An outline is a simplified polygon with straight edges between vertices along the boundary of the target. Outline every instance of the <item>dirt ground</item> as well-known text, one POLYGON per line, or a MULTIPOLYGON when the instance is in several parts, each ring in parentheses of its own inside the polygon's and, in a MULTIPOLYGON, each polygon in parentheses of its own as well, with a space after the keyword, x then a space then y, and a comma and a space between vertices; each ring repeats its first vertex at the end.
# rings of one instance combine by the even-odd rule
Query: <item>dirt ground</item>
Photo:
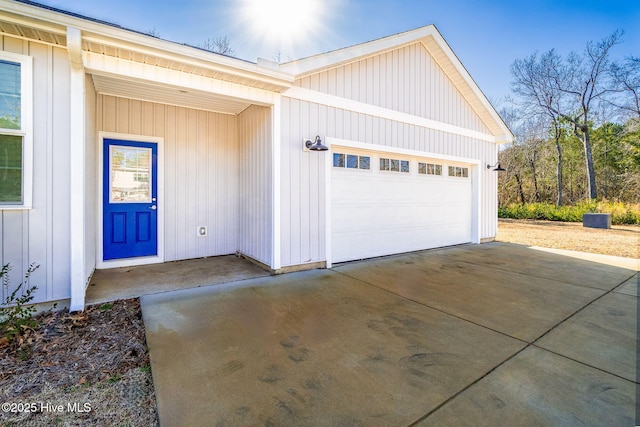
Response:
POLYGON ((144 328, 138 299, 129 299, 89 307, 82 313, 70 313, 66 310, 38 315, 39 328, 27 331, 20 347, 9 345, 0 346, 0 426, 158 426, 156 404, 144 328))
POLYGON ((547 221, 499 219, 497 241, 551 248, 562 249, 632 258, 640 258, 640 225, 628 225, 614 226, 610 229, 584 228, 581 223, 572 223, 547 221))

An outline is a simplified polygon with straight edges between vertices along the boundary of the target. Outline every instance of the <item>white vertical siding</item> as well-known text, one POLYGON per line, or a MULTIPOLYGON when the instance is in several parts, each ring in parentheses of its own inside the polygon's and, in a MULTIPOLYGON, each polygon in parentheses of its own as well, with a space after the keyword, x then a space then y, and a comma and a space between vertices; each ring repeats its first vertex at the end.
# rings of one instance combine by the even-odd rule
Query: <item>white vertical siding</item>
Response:
POLYGON ((238 169, 240 176, 240 210, 239 251, 267 265, 271 265, 273 243, 271 239, 273 210, 272 177, 271 161, 272 157, 271 140, 272 131, 271 126, 271 110, 265 107, 251 106, 238 115, 238 135, 240 147, 240 160, 238 169))
POLYGON ((496 233, 497 186, 496 173, 485 169, 487 163, 494 163, 497 156, 497 146, 493 143, 380 118, 290 98, 282 97, 281 182, 282 204, 281 229, 282 240, 281 253, 283 266, 294 265, 325 260, 325 229, 326 219, 323 208, 325 201, 325 170, 323 166, 324 156, 330 156, 330 152, 311 153, 302 151, 302 139, 317 135, 385 146, 430 152, 459 157, 476 159, 480 160, 481 198, 480 238, 493 237, 496 233))
POLYGON ((32 277, 32 284, 38 286, 34 302, 64 299, 70 295, 69 186, 69 146, 69 68, 66 50, 42 44, 0 35, 0 50, 26 55, 33 56, 33 100, 34 122, 33 135, 34 153, 33 176, 33 208, 28 210, 0 211, 0 264, 10 263, 13 267, 12 278, 14 283, 19 283, 21 276, 32 261, 41 266, 32 277))
POLYGON ((98 95, 98 129, 105 132, 164 137, 165 260, 168 261, 234 253, 237 249, 237 237, 239 230, 239 175, 237 169, 239 162, 239 149, 237 133, 237 121, 236 116, 102 95, 98 95), (198 226, 208 226, 208 236, 200 238, 197 234, 198 226))
POLYGON ((86 111, 85 142, 85 229, 84 237, 85 239, 85 277, 89 278, 95 269, 96 263, 97 226, 93 218, 97 218, 98 194, 96 191, 98 181, 97 176, 98 171, 97 162, 98 157, 97 152, 97 142, 96 137, 97 133, 96 122, 96 103, 97 95, 92 81, 90 77, 86 75, 85 80, 86 111))
POLYGON ((429 53, 421 42, 410 45, 306 77, 297 81, 296 85, 309 89, 438 121, 482 132, 489 132, 487 128, 438 64, 429 53))
POLYGON ((325 245, 324 234, 326 219, 324 212, 325 195, 324 180, 324 157, 331 155, 326 152, 303 152, 302 147, 303 137, 312 139, 317 135, 324 136, 334 136, 327 129, 329 123, 335 124, 335 119, 343 118, 333 110, 321 105, 283 97, 281 117, 282 127, 281 140, 281 261, 283 266, 302 264, 325 260, 325 245))

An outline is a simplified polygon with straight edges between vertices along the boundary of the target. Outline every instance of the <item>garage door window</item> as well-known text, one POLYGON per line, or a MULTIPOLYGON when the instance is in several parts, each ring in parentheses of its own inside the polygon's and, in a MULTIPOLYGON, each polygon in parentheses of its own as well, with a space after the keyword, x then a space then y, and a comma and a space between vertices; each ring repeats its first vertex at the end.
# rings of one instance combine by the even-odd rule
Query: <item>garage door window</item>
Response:
POLYGON ((465 178, 468 178, 468 167, 450 166, 448 168, 449 176, 465 178))
POLYGON ((333 158, 333 166, 341 168, 355 169, 370 170, 370 157, 351 154, 338 153, 334 153, 333 158))
POLYGON ((388 171, 397 172, 410 173, 410 165, 408 160, 403 160, 384 158, 380 158, 380 170, 384 170, 388 171))
POLYGON ((436 164, 418 162, 418 172, 419 174, 428 175, 434 175, 441 176, 442 174, 442 165, 436 164))

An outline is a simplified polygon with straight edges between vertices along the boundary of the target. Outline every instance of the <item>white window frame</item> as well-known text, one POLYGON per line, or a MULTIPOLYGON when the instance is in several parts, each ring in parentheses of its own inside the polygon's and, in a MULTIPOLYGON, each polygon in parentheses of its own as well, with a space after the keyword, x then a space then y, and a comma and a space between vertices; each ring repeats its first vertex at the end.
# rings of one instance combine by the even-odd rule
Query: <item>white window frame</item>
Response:
POLYGON ((336 151, 332 153, 332 167, 336 169, 352 170, 365 171, 371 171, 371 155, 367 154, 359 154, 350 152, 342 151, 336 151), (352 168, 348 167, 348 157, 351 156, 358 158, 357 168, 352 168), (335 165, 335 155, 344 155, 344 166, 339 166, 335 165), (366 156, 369 160, 369 168, 360 168, 361 162, 361 158, 366 156))
POLYGON ((406 174, 410 174, 412 169, 411 164, 411 160, 401 158, 393 157, 387 157, 389 156, 384 157, 380 156, 379 159, 378 170, 384 173, 388 173, 387 172, 395 174, 395 173, 406 174), (392 161, 398 161, 398 170, 394 170, 390 168, 388 169, 382 169, 380 163, 381 160, 388 160, 390 166, 392 161), (402 171, 402 165, 403 161, 407 163, 409 169, 406 171, 402 171))
POLYGON ((20 210, 32 208, 33 185, 33 83, 33 58, 29 56, 12 53, 10 52, 0 51, 0 60, 16 63, 20 64, 21 88, 21 98, 20 102, 21 114, 21 129, 8 129, 0 128, 0 134, 5 135, 18 136, 22 137, 22 203, 18 204, 6 204, 0 203, 0 210, 20 210))
POLYGON ((449 165, 447 169, 448 169, 448 176, 453 177, 467 179, 469 178, 469 168, 464 166, 449 165), (454 173, 452 176, 451 172, 451 168, 453 168, 454 173))

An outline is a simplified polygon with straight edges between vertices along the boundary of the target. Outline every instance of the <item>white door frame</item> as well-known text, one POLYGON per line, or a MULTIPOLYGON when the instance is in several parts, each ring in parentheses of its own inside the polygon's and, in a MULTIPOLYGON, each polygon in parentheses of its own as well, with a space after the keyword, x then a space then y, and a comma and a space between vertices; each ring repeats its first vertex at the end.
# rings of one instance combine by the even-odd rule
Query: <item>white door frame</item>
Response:
POLYGON ((98 152, 98 162, 96 170, 98 171, 97 188, 98 202, 96 219, 97 221, 96 228, 98 235, 96 240, 97 244, 96 252, 97 256, 96 264, 96 268, 103 269, 160 263, 164 262, 164 208, 165 204, 164 195, 164 138, 160 137, 126 134, 100 131, 98 139, 99 143, 98 152), (104 149, 104 139, 112 139, 128 141, 145 142, 157 144, 158 152, 157 167, 158 181, 157 196, 158 200, 157 205, 157 235, 158 253, 154 256, 127 258, 103 261, 103 221, 104 157, 103 153, 104 149))
POLYGON ((471 237, 472 239, 471 243, 480 244, 480 203, 481 178, 480 167, 481 162, 477 159, 465 158, 415 150, 393 147, 329 137, 325 137, 325 142, 329 147, 329 151, 330 155, 325 156, 325 204, 326 226, 325 230, 326 260, 326 268, 331 268, 332 264, 332 196, 331 192, 333 147, 336 146, 363 150, 384 153, 398 154, 413 157, 421 157, 447 161, 470 166, 470 174, 472 189, 471 237))

